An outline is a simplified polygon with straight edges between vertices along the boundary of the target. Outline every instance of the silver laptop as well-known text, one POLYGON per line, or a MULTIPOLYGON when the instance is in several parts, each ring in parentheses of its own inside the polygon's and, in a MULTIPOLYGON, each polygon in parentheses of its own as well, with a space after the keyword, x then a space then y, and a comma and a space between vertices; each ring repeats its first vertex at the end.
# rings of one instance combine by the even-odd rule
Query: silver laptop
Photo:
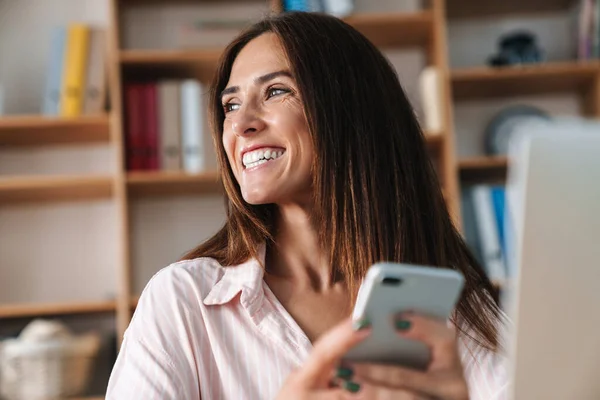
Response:
POLYGON ((512 278, 512 285, 505 300, 507 312, 513 323, 508 339, 512 400, 547 399, 600 400, 600 124, 591 122, 559 121, 551 124, 530 125, 524 140, 513 142, 510 155, 511 165, 507 187, 507 210, 513 235, 510 254, 512 278))

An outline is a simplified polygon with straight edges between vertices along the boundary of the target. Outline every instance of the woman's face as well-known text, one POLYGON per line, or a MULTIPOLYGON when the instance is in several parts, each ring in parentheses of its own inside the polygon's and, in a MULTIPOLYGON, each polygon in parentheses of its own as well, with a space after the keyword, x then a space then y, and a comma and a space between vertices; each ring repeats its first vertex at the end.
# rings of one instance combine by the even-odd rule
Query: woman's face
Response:
POLYGON ((266 33, 250 41, 240 52, 233 64, 229 80, 222 94, 222 99, 225 115, 222 141, 231 167, 240 187, 243 198, 250 204, 260 204, 275 203, 281 205, 287 203, 303 203, 310 200, 312 179, 311 170, 313 155, 313 148, 302 103, 297 84, 291 75, 287 58, 277 36, 271 33, 266 33))

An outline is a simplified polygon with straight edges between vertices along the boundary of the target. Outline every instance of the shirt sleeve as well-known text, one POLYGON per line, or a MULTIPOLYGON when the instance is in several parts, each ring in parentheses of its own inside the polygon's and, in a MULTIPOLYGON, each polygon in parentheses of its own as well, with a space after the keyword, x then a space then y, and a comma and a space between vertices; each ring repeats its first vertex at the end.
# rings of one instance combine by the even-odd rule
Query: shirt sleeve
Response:
POLYGON ((142 399, 147 400, 200 400, 199 380, 194 358, 186 335, 190 334, 186 309, 178 297, 185 294, 177 275, 164 269, 151 279, 141 295, 135 313, 127 330, 109 380, 106 398, 108 400, 142 399))
POLYGON ((135 399, 159 399, 170 400, 192 398, 184 392, 184 388, 178 377, 175 367, 167 355, 163 354, 161 350, 147 345, 142 339, 125 337, 110 379, 107 391, 106 400, 135 399))
POLYGON ((466 337, 462 336, 459 340, 459 346, 465 377, 469 390, 470 400, 507 400, 509 397, 509 376, 506 361, 506 356, 500 352, 495 352, 485 349, 466 337))

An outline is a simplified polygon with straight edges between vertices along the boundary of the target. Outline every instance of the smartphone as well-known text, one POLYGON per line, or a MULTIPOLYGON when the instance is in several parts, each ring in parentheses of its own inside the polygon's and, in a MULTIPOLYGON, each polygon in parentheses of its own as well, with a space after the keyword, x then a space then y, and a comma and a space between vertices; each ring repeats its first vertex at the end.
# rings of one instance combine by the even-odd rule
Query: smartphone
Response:
POLYGON ((360 287, 353 313, 353 320, 366 318, 371 325, 372 333, 369 337, 345 354, 344 360, 351 362, 366 362, 382 364, 393 364, 424 371, 430 363, 430 350, 424 343, 400 337, 394 328, 394 314, 410 311, 442 320, 446 322, 454 308, 464 285, 464 277, 460 272, 448 269, 426 266, 392 263, 377 263, 370 267, 360 287))

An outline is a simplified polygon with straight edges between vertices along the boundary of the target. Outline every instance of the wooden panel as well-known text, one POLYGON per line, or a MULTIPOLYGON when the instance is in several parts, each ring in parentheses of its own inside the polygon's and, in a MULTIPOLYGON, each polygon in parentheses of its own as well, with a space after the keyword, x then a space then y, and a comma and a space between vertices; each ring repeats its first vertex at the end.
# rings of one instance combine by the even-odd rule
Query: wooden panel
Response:
POLYGON ((557 12, 566 11, 570 6, 574 4, 574 0, 475 0, 447 0, 447 14, 448 18, 477 18, 489 16, 495 16, 523 14, 533 14, 538 15, 542 12, 557 12))
POLYGON ((38 177, 18 177, 0 178, 0 203, 13 203, 36 202, 59 201, 86 200, 108 198, 112 195, 113 181, 111 177, 62 177, 40 176, 38 177))
POLYGON ((137 172, 135 173, 130 173, 127 178, 129 191, 132 196, 166 196, 207 193, 218 193, 223 191, 218 172, 208 172, 200 174, 189 174, 173 172, 137 172))
POLYGON ((424 134, 426 141, 427 146, 430 151, 436 154, 438 154, 445 142, 446 135, 442 132, 435 133, 429 132, 425 132, 424 134))
POLYGON ((431 11, 423 11, 412 13, 373 13, 357 14, 344 18, 344 21, 350 24, 364 35, 377 46, 382 48, 391 47, 424 47, 428 44, 432 34, 433 26, 433 17, 431 11))
POLYGON ((593 84, 595 77, 599 70, 599 64, 595 62, 565 62, 561 63, 551 63, 527 66, 521 66, 497 68, 486 67, 472 68, 452 71, 451 76, 454 97, 458 100, 482 98, 545 94, 550 93, 583 92, 593 84))
POLYGON ((134 79, 138 80, 143 79, 153 80, 166 77, 177 78, 196 77, 206 83, 211 81, 223 49, 215 48, 216 49, 196 50, 125 50, 120 52, 120 61, 123 68, 123 77, 125 81, 134 79))
POLYGON ((463 183, 502 183, 506 180, 508 161, 507 157, 500 156, 498 157, 488 157, 484 156, 460 160, 459 162, 460 178, 463 183))
POLYGON ((4 117, 0 118, 0 146, 36 146, 54 144, 74 144, 108 142, 110 138, 109 131, 109 119, 107 115, 87 116, 69 119, 38 116, 24 116, 4 117))
POLYGON ((29 304, 0 305, 0 318, 22 318, 48 316, 99 313, 105 313, 114 312, 116 307, 115 301, 98 301, 100 302, 55 303, 29 304))

